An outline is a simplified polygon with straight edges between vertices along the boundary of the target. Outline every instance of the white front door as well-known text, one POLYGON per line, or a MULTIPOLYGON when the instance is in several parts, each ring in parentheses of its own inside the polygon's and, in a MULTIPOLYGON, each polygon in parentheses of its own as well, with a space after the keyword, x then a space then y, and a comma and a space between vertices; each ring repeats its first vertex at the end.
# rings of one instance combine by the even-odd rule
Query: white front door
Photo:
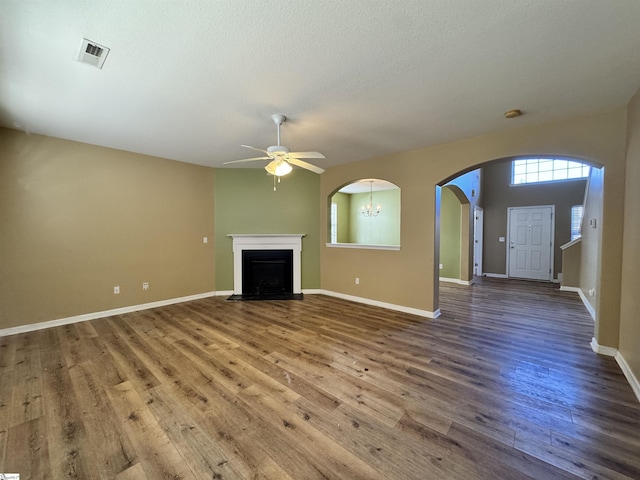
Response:
POLYGON ((508 208, 508 277, 549 281, 553 279, 553 235, 554 227, 553 220, 554 206, 540 206, 536 207, 517 207, 508 208))

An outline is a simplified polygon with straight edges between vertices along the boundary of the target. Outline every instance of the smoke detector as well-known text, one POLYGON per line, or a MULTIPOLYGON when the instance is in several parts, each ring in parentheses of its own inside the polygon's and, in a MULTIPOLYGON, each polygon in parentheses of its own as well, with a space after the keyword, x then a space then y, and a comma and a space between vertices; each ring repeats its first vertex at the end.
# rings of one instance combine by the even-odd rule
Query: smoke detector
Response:
POLYGON ((110 50, 109 48, 87 39, 83 38, 78 54, 77 61, 102 69, 102 67, 110 50))

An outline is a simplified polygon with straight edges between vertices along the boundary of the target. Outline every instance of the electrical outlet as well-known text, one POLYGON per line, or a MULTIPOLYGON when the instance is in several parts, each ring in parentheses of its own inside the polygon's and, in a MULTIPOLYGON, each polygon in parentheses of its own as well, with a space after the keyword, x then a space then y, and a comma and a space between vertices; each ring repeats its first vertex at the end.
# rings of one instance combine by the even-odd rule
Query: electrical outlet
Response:
POLYGON ((359 285, 360 281, 359 277, 356 277, 355 280, 355 284, 358 285, 359 285))
POLYGON ((204 236, 206 237, 203 237, 203 244, 207 244, 208 242, 208 237, 204 236))
POLYGON ((115 294, 119 294, 120 292, 120 287, 118 286, 114 286, 113 293, 115 294))
POLYGON ((442 265, 440 262, 439 267, 440 270, 443 269, 443 263, 442 265))
POLYGON ((143 290, 148 290, 149 288, 149 282, 143 282, 142 287, 143 290))

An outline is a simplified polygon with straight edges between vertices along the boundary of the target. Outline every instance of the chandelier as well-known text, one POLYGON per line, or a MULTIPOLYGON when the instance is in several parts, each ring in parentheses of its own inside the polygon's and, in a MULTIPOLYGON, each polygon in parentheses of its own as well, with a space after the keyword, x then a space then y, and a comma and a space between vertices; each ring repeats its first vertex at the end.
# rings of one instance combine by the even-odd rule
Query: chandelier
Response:
POLYGON ((373 187, 373 180, 369 180, 370 184, 370 191, 369 204, 365 207, 364 205, 362 208, 362 212, 361 212, 364 217, 377 217, 381 212, 381 206, 379 203, 375 208, 374 212, 372 197, 373 187))

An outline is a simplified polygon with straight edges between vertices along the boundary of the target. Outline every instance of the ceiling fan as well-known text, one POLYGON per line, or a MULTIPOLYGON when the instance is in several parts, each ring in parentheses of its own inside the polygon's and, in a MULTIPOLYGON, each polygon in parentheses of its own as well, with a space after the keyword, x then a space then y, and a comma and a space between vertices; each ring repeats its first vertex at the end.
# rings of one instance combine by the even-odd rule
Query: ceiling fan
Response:
POLYGON ((288 148, 280 144, 280 127, 286 120, 286 116, 279 114, 274 114, 271 117, 277 127, 277 145, 271 146, 265 150, 247 145, 240 146, 264 153, 266 156, 257 157, 225 162, 224 165, 261 160, 272 160, 266 165, 265 170, 272 175, 279 177, 283 176, 291 172, 293 164, 294 165, 318 174, 324 173, 324 169, 306 162, 300 159, 319 158, 327 158, 321 153, 312 151, 308 152, 290 152, 288 148))

